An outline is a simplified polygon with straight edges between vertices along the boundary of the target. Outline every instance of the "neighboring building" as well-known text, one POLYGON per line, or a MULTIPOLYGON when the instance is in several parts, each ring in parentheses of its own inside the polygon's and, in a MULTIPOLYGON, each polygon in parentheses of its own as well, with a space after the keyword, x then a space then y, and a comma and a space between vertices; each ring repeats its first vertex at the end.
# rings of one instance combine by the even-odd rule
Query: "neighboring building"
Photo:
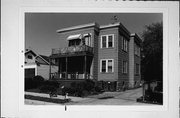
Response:
MULTIPOLYGON (((88 24, 75 26, 58 30, 57 31, 59 34, 61 40, 68 41, 68 45, 66 48, 58 49, 52 49, 52 55, 49 57, 53 60, 55 59, 59 66, 57 74, 55 79, 62 80, 71 80, 90 79, 97 80, 100 86, 107 90, 118 90, 125 86, 131 88, 135 86, 138 86, 141 78, 140 69, 140 50, 141 40, 137 34, 132 34, 120 23, 115 23, 107 25, 100 26, 96 23, 92 23, 88 24)), ((52 71, 50 75, 53 75, 52 71)))
MULTIPOLYGON (((50 65, 49 61, 49 57, 42 55, 40 55, 31 50, 29 50, 27 49, 25 53, 25 78, 33 78, 35 76, 39 75, 43 77, 43 78, 47 80, 48 78, 49 80, 49 65, 50 65)), ((53 63, 52 66, 53 64, 51 71, 53 72, 57 72, 57 68, 58 70, 57 65, 56 67, 53 63)))

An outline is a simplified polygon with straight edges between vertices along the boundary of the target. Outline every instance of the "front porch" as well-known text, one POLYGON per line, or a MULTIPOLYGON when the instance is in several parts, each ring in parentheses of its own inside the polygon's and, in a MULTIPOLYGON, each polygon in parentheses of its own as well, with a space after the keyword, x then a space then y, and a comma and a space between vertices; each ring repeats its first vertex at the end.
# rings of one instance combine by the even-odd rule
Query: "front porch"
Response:
POLYGON ((82 46, 69 47, 65 48, 56 50, 54 49, 52 50, 52 54, 50 57, 50 62, 51 62, 49 70, 49 76, 50 80, 69 80, 88 79, 92 79, 92 64, 93 58, 92 47, 91 47, 84 45, 82 46), (56 72, 51 72, 52 66, 53 68, 52 64, 53 60, 58 67, 58 71, 56 72))

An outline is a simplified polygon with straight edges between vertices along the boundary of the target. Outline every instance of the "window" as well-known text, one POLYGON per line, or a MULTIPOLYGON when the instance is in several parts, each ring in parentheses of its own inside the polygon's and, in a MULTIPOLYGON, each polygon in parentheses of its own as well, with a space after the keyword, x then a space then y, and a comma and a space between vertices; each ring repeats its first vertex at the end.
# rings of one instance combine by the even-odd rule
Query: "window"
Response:
POLYGON ((128 49, 128 42, 125 37, 122 37, 122 50, 126 51, 127 53, 128 49))
POLYGON ((112 65, 112 60, 108 60, 108 72, 112 72, 112 68, 113 64, 112 65))
POLYGON ((86 45, 92 47, 91 38, 91 34, 90 33, 82 35, 84 36, 85 44, 86 45))
POLYGON ((108 34, 110 35, 105 35, 101 36, 101 48, 110 48, 114 47, 114 35, 112 34, 108 34))
POLYGON ((106 48, 106 36, 102 36, 102 48, 106 48))
POLYGON ((128 68, 127 63, 127 61, 123 61, 122 66, 122 73, 127 73, 127 68, 128 70, 127 66, 128 68))
POLYGON ((134 48, 135 51, 135 55, 140 56, 140 48, 136 43, 134 47, 135 49, 134 48))
POLYGON ((108 47, 113 47, 113 39, 111 34, 109 37, 108 35, 108 47))
POLYGON ((106 72, 106 60, 102 60, 102 71, 100 72, 106 72))
POLYGON ((101 59, 100 62, 100 72, 106 73, 110 73, 114 71, 113 69, 114 65, 114 60, 112 59, 101 59))
POLYGON ((136 64, 135 70, 136 68, 135 73, 137 75, 141 74, 140 73, 140 65, 138 64, 136 64))
POLYGON ((28 55, 27 57, 28 59, 32 59, 33 58, 32 55, 28 55))
POLYGON ((74 40, 69 40, 69 46, 76 46, 80 45, 81 40, 80 39, 76 39, 74 40))

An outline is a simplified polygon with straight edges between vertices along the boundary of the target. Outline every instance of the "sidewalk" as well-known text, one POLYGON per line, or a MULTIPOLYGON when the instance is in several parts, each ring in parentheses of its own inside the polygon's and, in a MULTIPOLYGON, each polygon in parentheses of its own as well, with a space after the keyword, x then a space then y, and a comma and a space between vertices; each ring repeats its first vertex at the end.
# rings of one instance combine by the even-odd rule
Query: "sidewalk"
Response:
MULTIPOLYGON (((56 104, 58 103, 53 103, 41 101, 26 99, 25 100, 25 104, 36 104, 38 105, 41 104, 39 105, 44 104, 56 104)), ((41 97, 48 98, 50 98, 49 94, 41 93, 27 92, 25 92, 25 95, 29 95, 41 97)), ((73 102, 77 103, 76 102, 87 100, 92 98, 84 98, 78 97, 68 96, 68 98, 70 98, 72 102, 73 102)), ((51 97, 51 99, 57 99, 64 100, 65 96, 59 95, 56 96, 58 97, 51 97)))

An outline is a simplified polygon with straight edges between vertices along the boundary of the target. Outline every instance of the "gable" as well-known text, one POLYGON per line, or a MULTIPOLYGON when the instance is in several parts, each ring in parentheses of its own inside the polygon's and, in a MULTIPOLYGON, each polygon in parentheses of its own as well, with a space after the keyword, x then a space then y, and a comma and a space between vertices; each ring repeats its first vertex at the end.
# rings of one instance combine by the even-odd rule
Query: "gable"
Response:
POLYGON ((27 64, 31 64, 35 63, 35 55, 33 53, 29 52, 27 53, 25 53, 25 63, 27 64))
POLYGON ((37 65, 41 64, 45 65, 49 65, 49 57, 43 55, 39 55, 34 52, 35 51, 29 50, 26 52, 25 53, 25 64, 39 64, 37 65))
POLYGON ((49 65, 48 62, 43 58, 42 60, 42 57, 38 56, 36 58, 36 63, 45 65, 49 65))

